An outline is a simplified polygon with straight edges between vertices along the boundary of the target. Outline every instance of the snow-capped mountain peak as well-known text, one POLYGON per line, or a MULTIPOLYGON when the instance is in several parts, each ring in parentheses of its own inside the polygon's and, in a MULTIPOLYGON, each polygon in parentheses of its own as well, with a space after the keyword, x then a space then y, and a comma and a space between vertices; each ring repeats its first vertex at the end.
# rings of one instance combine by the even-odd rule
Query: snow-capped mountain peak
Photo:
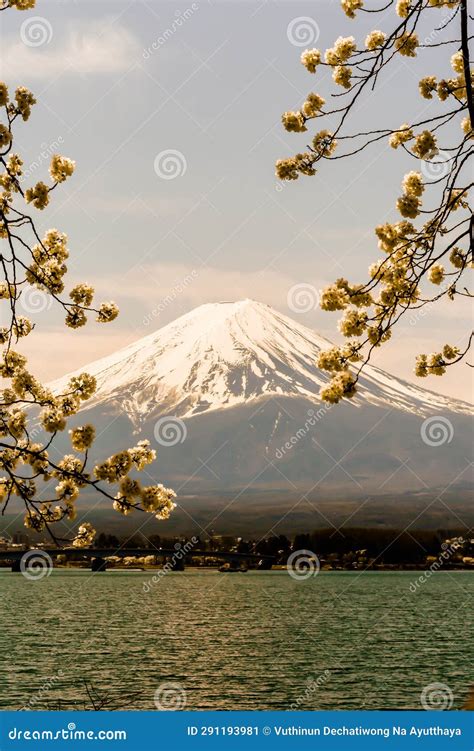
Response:
MULTIPOLYGON (((262 303, 247 299, 241 301, 204 304, 162 328, 111 355, 80 369, 96 376, 99 388, 87 407, 108 403, 125 412, 136 426, 153 415, 170 414, 186 418, 203 413, 230 407, 271 396, 302 397, 318 403, 320 387, 328 381, 328 374, 318 369, 316 363, 319 352, 331 346, 331 342, 299 323, 262 303)), ((471 413, 470 405, 422 389, 392 376, 376 368, 369 367, 360 382, 359 395, 350 403, 356 408, 368 403, 381 406, 386 405, 418 414, 426 414, 440 410, 471 413)), ((58 392, 73 373, 50 385, 58 392)))

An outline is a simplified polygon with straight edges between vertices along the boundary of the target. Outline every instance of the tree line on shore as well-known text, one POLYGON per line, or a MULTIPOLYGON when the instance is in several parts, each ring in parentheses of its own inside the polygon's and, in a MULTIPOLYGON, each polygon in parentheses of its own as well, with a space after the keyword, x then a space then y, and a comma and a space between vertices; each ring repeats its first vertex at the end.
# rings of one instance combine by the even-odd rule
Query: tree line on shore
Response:
MULTIPOLYGON (((311 551, 321 559, 348 560, 362 558, 368 561, 375 560, 382 565, 421 564, 431 557, 437 557, 450 543, 454 544, 452 559, 474 554, 474 540, 470 540, 471 532, 464 529, 414 530, 405 530, 393 528, 355 528, 329 528, 300 533, 292 537, 281 534, 258 539, 246 539, 231 535, 196 535, 194 549, 211 553, 225 552, 247 553, 274 557, 276 563, 285 564, 291 552, 301 550, 311 551)), ((96 541, 96 547, 119 549, 147 548, 151 551, 162 549, 172 550, 188 541, 189 537, 137 536, 122 540, 112 534, 100 533, 96 541)))

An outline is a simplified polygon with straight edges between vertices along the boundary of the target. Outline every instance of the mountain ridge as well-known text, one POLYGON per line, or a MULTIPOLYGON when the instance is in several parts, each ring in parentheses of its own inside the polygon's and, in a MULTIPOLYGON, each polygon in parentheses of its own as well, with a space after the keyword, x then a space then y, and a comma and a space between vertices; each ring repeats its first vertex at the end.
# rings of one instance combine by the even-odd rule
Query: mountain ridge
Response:
MULTIPOLYGON (((307 493, 323 498, 336 492, 342 497, 422 491, 437 498, 444 487, 459 488, 459 499, 467 500, 470 486, 469 461, 472 445, 472 405, 425 390, 370 366, 361 377, 357 396, 332 407, 322 402, 318 392, 330 376, 316 366, 318 353, 332 344, 317 333, 262 303, 246 300, 235 303, 212 303, 198 307, 163 328, 82 369, 97 377, 97 392, 70 421, 71 427, 91 421, 98 429, 94 450, 100 460, 144 437, 159 451, 149 479, 174 487, 180 497, 194 494, 198 500, 184 501, 191 514, 204 498, 235 491, 235 496, 252 505, 256 493, 267 492, 299 501, 307 493)), ((51 384, 56 392, 62 391, 70 375, 51 384)), ((71 450, 64 435, 64 451, 71 450)))
MULTIPOLYGON (((59 392, 70 376, 86 370, 97 378, 99 388, 87 407, 117 401, 136 426, 149 417, 150 410, 157 414, 174 414, 182 419, 271 396, 305 397, 319 402, 319 390, 329 379, 329 374, 317 368, 316 361, 319 352, 333 345, 329 340, 265 304, 247 299, 242 301, 204 304, 154 332, 119 350, 51 383, 52 390, 59 392)), ((381 406, 385 404, 407 411, 422 414, 444 410, 467 414, 473 414, 473 407, 465 402, 440 395, 393 376, 378 368, 367 366, 360 379, 357 396, 350 402, 356 409, 367 403, 381 406)))

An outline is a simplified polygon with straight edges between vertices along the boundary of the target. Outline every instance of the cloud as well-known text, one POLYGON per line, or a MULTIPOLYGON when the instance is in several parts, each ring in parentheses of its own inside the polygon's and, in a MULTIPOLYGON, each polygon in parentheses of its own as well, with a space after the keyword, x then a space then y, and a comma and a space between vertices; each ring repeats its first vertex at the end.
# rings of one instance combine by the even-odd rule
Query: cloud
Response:
POLYGON ((25 22, 22 26, 19 40, 7 40, 3 43, 0 64, 1 77, 17 80, 40 79, 50 79, 61 74, 73 73, 86 74, 106 74, 117 73, 128 70, 140 56, 140 50, 137 40, 129 30, 117 24, 112 26, 109 21, 103 19, 103 30, 96 34, 84 25, 83 28, 76 26, 64 34, 56 35, 54 27, 44 18, 38 17, 29 20, 37 22, 37 39, 41 39, 42 28, 45 43, 28 45, 28 34, 33 35, 33 25, 29 32, 25 22))
POLYGON ((109 215, 109 220, 115 221, 125 217, 171 218, 176 220, 180 219, 183 215, 192 211, 195 205, 195 200, 192 196, 186 197, 169 197, 165 195, 139 194, 134 195, 132 191, 129 195, 86 193, 81 198, 81 205, 90 215, 102 214, 109 215))
POLYGON ((47 329, 37 327, 33 335, 22 340, 16 345, 16 350, 27 356, 31 372, 44 383, 80 368, 106 355, 114 352, 132 342, 138 338, 137 332, 125 331, 119 327, 112 329, 113 324, 102 327, 91 322, 87 328, 73 332, 63 327, 56 327, 47 329))
POLYGON ((310 305, 306 312, 316 314, 319 309, 317 305, 320 291, 330 282, 321 278, 303 279, 270 269, 245 270, 225 269, 201 265, 197 259, 195 265, 138 262, 131 270, 101 277, 95 276, 95 286, 100 296, 107 299, 116 299, 119 304, 139 307, 143 312, 144 325, 154 328, 167 323, 188 310, 205 303, 251 298, 273 306, 290 316, 296 313, 288 304, 290 291, 297 285, 307 283, 314 291, 314 305, 310 305))

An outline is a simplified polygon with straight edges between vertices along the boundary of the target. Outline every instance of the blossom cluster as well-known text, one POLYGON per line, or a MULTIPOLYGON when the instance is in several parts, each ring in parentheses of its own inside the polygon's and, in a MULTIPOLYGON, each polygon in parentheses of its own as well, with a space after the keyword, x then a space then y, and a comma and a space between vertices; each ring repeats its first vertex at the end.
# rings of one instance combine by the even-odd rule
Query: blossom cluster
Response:
MULTIPOLYGON (((440 101, 446 101, 450 96, 462 103, 467 100, 467 92, 463 52, 459 50, 451 56, 451 66, 456 76, 449 78, 442 78, 438 80, 435 75, 426 76, 419 81, 419 91, 421 96, 426 99, 432 99, 435 93, 440 101)), ((471 129, 468 117, 464 123, 464 120, 462 126, 468 136, 471 129)), ((470 70, 471 86, 474 86, 474 70, 470 70)))
MULTIPOLYGON (((46 432, 54 434, 65 429, 68 418, 79 411, 82 403, 92 396, 96 388, 95 378, 85 373, 71 378, 64 394, 56 395, 39 383, 26 369, 26 358, 13 350, 3 351, 0 363, 0 376, 11 380, 11 387, 2 390, 0 401, 0 436, 14 438, 14 444, 0 452, 0 470, 7 474, 0 477, 0 503, 14 494, 30 502, 24 520, 27 527, 42 532, 48 525, 66 518, 73 521, 77 515, 75 503, 84 487, 95 486, 98 481, 119 485, 119 490, 114 498, 113 507, 125 515, 136 507, 152 513, 159 519, 167 518, 175 507, 175 492, 161 485, 143 486, 129 475, 133 471, 139 471, 154 461, 156 454, 147 440, 139 441, 137 445, 116 454, 93 468, 93 478, 85 470, 85 459, 77 454, 87 454, 95 439, 95 427, 89 423, 69 430, 72 448, 78 453, 64 455, 59 461, 53 462, 45 445, 30 441, 27 426, 28 410, 17 405, 22 400, 26 406, 33 403, 43 407, 40 417, 41 425, 46 432), (47 483, 56 480, 55 500, 33 505, 38 492, 37 480, 47 483), (31 467, 31 477, 18 480, 20 467, 31 467)), ((89 545, 93 536, 90 525, 82 525, 73 545, 89 545)))
MULTIPOLYGON (((69 299, 63 297, 69 252, 67 235, 57 229, 49 229, 41 237, 31 216, 25 213, 24 203, 42 211, 48 207, 51 191, 74 175, 75 161, 59 154, 52 154, 48 172, 52 183, 40 181, 24 190, 22 183, 23 161, 13 150, 13 125, 17 119, 28 120, 36 100, 26 87, 18 87, 11 99, 6 83, 0 82, 0 104, 6 121, 0 124, 0 238, 6 246, 2 254, 4 277, 0 284, 0 305, 4 307, 1 317, 0 342, 2 349, 0 356, 0 439, 0 508, 4 511, 12 496, 22 498, 25 508, 24 525, 38 532, 47 531, 56 539, 51 526, 65 519, 73 521, 77 515, 76 502, 83 489, 87 487, 109 498, 116 510, 125 514, 137 507, 161 519, 167 518, 175 506, 173 491, 159 484, 144 486, 130 474, 141 471, 156 458, 147 440, 120 452, 88 469, 89 454, 94 444, 96 432, 92 424, 77 425, 69 430, 72 452, 57 458, 58 451, 51 451, 57 433, 65 430, 70 417, 77 415, 98 386, 94 377, 86 373, 72 376, 61 393, 54 393, 30 372, 26 356, 12 348, 13 344, 34 331, 34 322, 18 312, 18 303, 29 285, 55 300, 64 309, 66 326, 76 329, 87 323, 87 313, 94 312, 99 323, 109 323, 119 314, 115 302, 104 302, 94 307, 94 287, 84 282, 76 283, 69 292, 69 299), (9 317, 11 325, 2 325, 9 317), (42 439, 33 438, 40 432, 42 439), (112 484, 118 488, 107 489, 112 484)), ((90 545, 96 533, 87 521, 79 526, 73 545, 79 547, 90 545)), ((10 0, 2 6, 24 9, 34 6, 34 0, 10 0)), ((308 97, 308 106, 317 107, 318 100, 308 97)))
POLYGON ((431 374, 441 376, 446 372, 447 363, 456 359, 460 352, 458 347, 447 344, 443 347, 442 352, 434 353, 429 355, 421 354, 416 358, 415 374, 419 377, 425 377, 431 374))
MULTIPOLYGON (((463 271, 473 265, 472 246, 466 251, 458 241, 467 236, 466 228, 469 217, 462 219, 452 228, 448 225, 451 213, 461 208, 469 209, 467 193, 470 187, 462 188, 450 181, 469 156, 467 140, 474 138, 473 124, 468 113, 468 75, 474 88, 474 70, 468 71, 462 47, 451 55, 452 76, 439 79, 434 75, 426 75, 418 82, 419 94, 426 99, 452 100, 456 113, 465 110, 461 123, 463 138, 457 147, 439 145, 441 128, 453 118, 448 111, 445 121, 437 117, 412 124, 405 122, 398 129, 375 130, 347 136, 342 129, 348 114, 365 84, 371 80, 374 87, 381 70, 394 56, 415 57, 421 47, 437 46, 424 41, 422 45, 416 32, 420 15, 432 7, 458 8, 461 0, 428 0, 424 5, 411 0, 396 0, 396 12, 401 20, 390 35, 376 28, 366 35, 364 49, 360 51, 353 36, 340 37, 323 53, 317 49, 306 49, 301 56, 301 63, 309 73, 315 74, 320 66, 329 66, 335 84, 348 90, 337 95, 349 97, 349 105, 326 109, 324 98, 318 93, 311 93, 299 111, 285 112, 281 121, 288 132, 307 133, 309 119, 339 116, 339 125, 319 130, 310 140, 308 150, 276 162, 276 175, 283 180, 296 180, 301 174, 314 176, 316 161, 331 158, 336 149, 354 139, 348 156, 387 136, 391 148, 403 150, 419 162, 429 162, 420 172, 415 169, 406 172, 402 182, 402 193, 395 202, 401 221, 387 222, 376 227, 375 234, 384 257, 369 266, 369 280, 363 285, 350 284, 346 279, 340 279, 323 290, 320 301, 323 310, 343 312, 338 326, 342 335, 351 339, 349 343, 320 353, 318 363, 320 368, 331 374, 331 379, 321 393, 322 398, 332 403, 355 394, 358 374, 370 357, 372 350, 390 339, 393 326, 408 309, 421 307, 432 300, 424 297, 425 281, 437 287, 433 301, 445 296, 452 301, 457 293, 470 295, 466 288, 461 292, 456 285, 463 271), (425 189, 443 183, 437 208, 431 210, 421 207, 425 189), (443 149, 449 155, 442 160, 449 174, 439 176, 440 168, 428 166, 439 154, 443 149), (429 217, 420 228, 412 223, 423 213, 429 217), (457 227, 460 234, 451 242, 444 239, 457 227), (445 268, 444 258, 449 258, 451 270, 445 268), (368 140, 360 146, 363 136, 368 140)), ((419 356, 415 369, 416 375, 443 374, 448 365, 458 361, 464 355, 456 348, 446 344, 442 352, 419 356)), ((341 0, 342 9, 350 19, 363 7, 363 0, 341 0)), ((459 45, 461 40, 455 39, 450 43, 459 45)), ((338 151, 338 159, 347 155, 338 151)))
POLYGON ((402 182, 403 194, 397 201, 397 208, 402 216, 408 218, 415 218, 419 215, 421 202, 420 198, 423 192, 425 187, 422 180, 422 175, 418 172, 412 171, 406 174, 402 182))
POLYGON ((356 11, 363 7, 363 0, 341 0, 341 4, 342 8, 348 17, 352 19, 355 18, 356 11))
POLYGON ((411 57, 416 57, 417 51, 419 44, 419 40, 417 34, 408 32, 404 32, 396 38, 395 42, 395 46, 397 50, 402 56, 411 57))
MULTIPOLYGON (((15 91, 14 102, 10 101, 8 86, 0 81, 0 105, 5 108, 8 126, 0 123, 0 146, 6 147, 3 157, 4 170, 0 175, 0 207, 5 218, 0 221, 0 239, 12 240, 8 219, 13 210, 18 214, 18 209, 12 207, 16 198, 21 195, 26 202, 41 211, 48 206, 51 191, 74 173, 75 161, 56 153, 52 156, 49 171, 52 181, 49 186, 41 180, 23 192, 21 178, 23 174, 23 161, 17 153, 11 152, 12 140, 12 124, 18 116, 27 121, 36 100, 31 92, 24 87, 20 87, 15 91)), ((0 298, 14 300, 20 298, 25 282, 56 298, 64 291, 64 278, 68 269, 66 263, 69 256, 67 236, 56 229, 51 229, 29 249, 30 261, 20 264, 25 270, 24 280, 17 278, 12 282, 0 285, 0 298)), ((118 316, 118 308, 114 302, 104 302, 96 309, 92 309, 93 288, 83 284, 75 287, 70 294, 73 303, 61 302, 66 312, 66 324, 72 328, 78 328, 86 324, 86 310, 95 310, 97 322, 108 323, 118 316)), ((24 318, 15 318, 11 326, 16 338, 27 335, 33 328, 24 318)), ((0 341, 3 345, 8 340, 7 329, 0 329, 0 341)))
MULTIPOLYGON (((350 365, 363 359, 362 354, 365 342, 377 348, 391 337, 391 322, 397 310, 407 308, 419 302, 421 293, 416 265, 424 258, 425 248, 437 229, 429 220, 420 231, 409 221, 405 219, 399 222, 381 224, 375 229, 380 248, 387 256, 371 265, 368 271, 373 284, 364 285, 352 285, 343 277, 322 291, 320 304, 322 309, 345 311, 339 323, 339 331, 346 337, 354 337, 348 344, 320 352, 317 366, 333 375, 329 385, 320 392, 323 399, 332 403, 355 395, 357 378, 350 372, 350 365)), ((459 348, 446 344, 442 352, 429 355, 421 355, 417 358, 415 373, 420 376, 444 374, 447 364, 459 357, 459 348)), ((397 205, 403 216, 412 200, 416 206, 424 189, 421 174, 413 171, 406 174, 402 184, 404 192, 397 205)), ((468 264, 473 265, 471 253, 456 246, 450 250, 449 259, 455 269, 463 270, 468 264)), ((446 274, 443 264, 427 261, 426 276, 432 284, 439 285, 444 281, 446 274)), ((453 290, 450 285, 446 293, 452 298, 453 290)))
POLYGON ((379 30, 374 30, 368 34, 365 40, 365 45, 366 49, 372 52, 382 47, 385 42, 386 38, 386 34, 379 30))
POLYGON ((153 462, 156 457, 156 452, 150 448, 149 440, 142 440, 134 447, 114 455, 94 468, 94 474, 98 480, 103 480, 109 483, 119 483, 119 491, 115 497, 113 508, 126 516, 134 509, 140 507, 149 513, 153 513, 159 519, 167 519, 175 506, 173 500, 176 496, 175 492, 160 484, 153 486, 143 487, 139 481, 130 477, 131 469, 141 470, 147 465, 153 462))
POLYGON ((15 8, 18 10, 28 10, 34 8, 36 4, 36 0, 5 0, 0 8, 3 10, 8 7, 15 8))

